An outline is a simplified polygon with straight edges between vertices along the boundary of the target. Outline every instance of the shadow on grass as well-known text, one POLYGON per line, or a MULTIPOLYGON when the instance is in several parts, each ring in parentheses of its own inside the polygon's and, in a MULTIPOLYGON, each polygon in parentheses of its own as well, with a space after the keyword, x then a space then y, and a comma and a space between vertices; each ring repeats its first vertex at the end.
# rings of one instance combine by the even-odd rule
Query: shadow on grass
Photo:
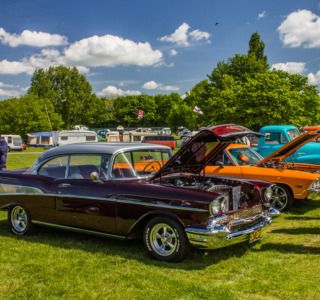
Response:
POLYGON ((295 234, 293 235, 300 234, 320 234, 320 228, 314 227, 303 227, 301 228, 285 228, 272 230, 271 233, 289 234, 295 234))
POLYGON ((8 228, 7 221, 0 221, 0 236, 18 240, 22 240, 26 242, 44 244, 63 249, 74 249, 84 251, 91 253, 102 253, 109 256, 114 256, 121 257, 128 260, 135 260, 145 264, 166 268, 189 270, 194 270, 203 269, 210 265, 235 257, 240 257, 245 254, 249 247, 249 243, 244 243, 216 250, 212 250, 207 252, 195 249, 192 250, 187 258, 183 262, 177 263, 171 263, 161 262, 149 257, 143 245, 142 240, 116 240, 97 236, 62 230, 41 226, 36 226, 34 232, 29 235, 18 237, 13 235, 8 228))
POLYGON ((301 245, 285 244, 268 243, 261 245, 260 249, 253 249, 251 250, 255 252, 268 251, 277 251, 283 253, 305 254, 309 254, 320 255, 320 248, 318 247, 314 247, 301 245))
POLYGON ((293 214, 302 215, 312 210, 320 208, 320 200, 313 200, 307 199, 309 200, 296 200, 291 208, 289 212, 293 214))

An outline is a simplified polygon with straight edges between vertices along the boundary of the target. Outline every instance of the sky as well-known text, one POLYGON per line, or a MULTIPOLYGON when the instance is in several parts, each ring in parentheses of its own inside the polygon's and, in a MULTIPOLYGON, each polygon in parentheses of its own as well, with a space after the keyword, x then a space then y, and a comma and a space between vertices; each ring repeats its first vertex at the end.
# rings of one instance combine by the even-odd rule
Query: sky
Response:
POLYGON ((246 53, 248 49, 248 42, 252 33, 257 31, 266 45, 265 50, 271 68, 281 69, 293 73, 299 73, 308 77, 309 83, 320 86, 320 0, 307 1, 275 0, 200 0, 157 0, 54 0, 0 0, 0 100, 25 94, 30 85, 32 74, 37 68, 46 68, 57 65, 75 66, 88 79, 95 93, 100 96, 115 97, 121 95, 155 94, 176 92, 183 95, 201 80, 206 79, 219 61, 226 60, 238 53, 246 53))

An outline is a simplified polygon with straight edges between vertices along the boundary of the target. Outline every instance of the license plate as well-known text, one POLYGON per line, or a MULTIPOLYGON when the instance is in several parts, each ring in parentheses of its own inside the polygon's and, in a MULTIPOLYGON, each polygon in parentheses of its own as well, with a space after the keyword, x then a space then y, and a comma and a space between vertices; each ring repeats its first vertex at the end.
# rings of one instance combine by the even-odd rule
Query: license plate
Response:
POLYGON ((257 230, 251 233, 249 238, 249 242, 254 242, 260 239, 261 239, 261 230, 257 230))

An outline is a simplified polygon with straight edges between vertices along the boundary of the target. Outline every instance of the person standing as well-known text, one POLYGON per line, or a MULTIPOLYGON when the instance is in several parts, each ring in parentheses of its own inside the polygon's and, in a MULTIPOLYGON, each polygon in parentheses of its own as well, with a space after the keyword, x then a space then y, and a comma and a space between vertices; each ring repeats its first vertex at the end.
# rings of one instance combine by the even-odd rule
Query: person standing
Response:
POLYGON ((7 143, 5 139, 0 134, 0 170, 5 170, 6 168, 7 158, 7 154, 9 150, 9 148, 7 143))

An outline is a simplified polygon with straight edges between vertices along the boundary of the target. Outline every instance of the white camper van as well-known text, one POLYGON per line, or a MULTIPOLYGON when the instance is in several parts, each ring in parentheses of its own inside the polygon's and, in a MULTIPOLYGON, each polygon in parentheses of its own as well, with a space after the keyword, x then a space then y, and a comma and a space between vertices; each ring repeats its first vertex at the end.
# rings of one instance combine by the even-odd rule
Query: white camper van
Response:
POLYGON ((84 130, 63 130, 58 133, 58 144, 59 146, 69 144, 78 143, 93 142, 97 142, 98 140, 97 135, 94 131, 84 130))
POLYGON ((22 139, 20 135, 8 134, 6 135, 2 134, 1 136, 5 139, 9 147, 10 151, 12 150, 16 150, 21 151, 23 150, 23 144, 22 139))

